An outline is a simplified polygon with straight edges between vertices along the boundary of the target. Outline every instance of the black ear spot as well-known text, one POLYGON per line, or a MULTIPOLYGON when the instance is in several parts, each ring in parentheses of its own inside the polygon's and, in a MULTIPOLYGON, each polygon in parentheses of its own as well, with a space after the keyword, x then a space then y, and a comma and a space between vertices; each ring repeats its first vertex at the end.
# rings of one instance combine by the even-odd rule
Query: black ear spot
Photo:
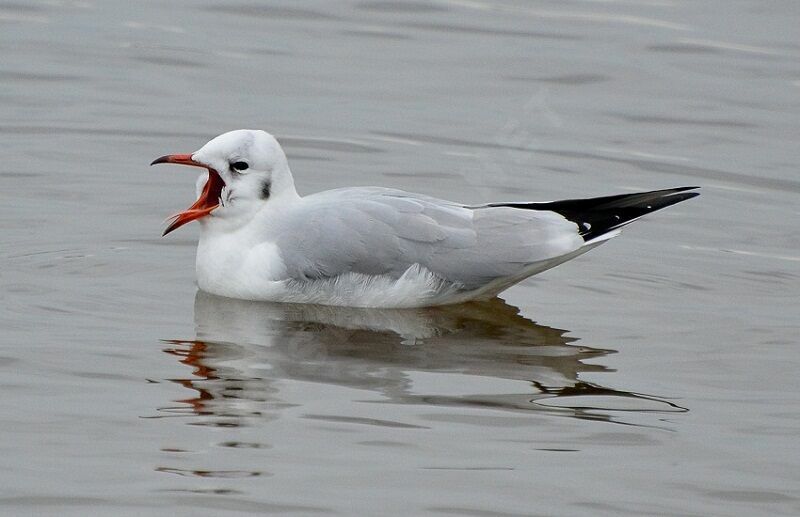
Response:
POLYGON ((261 189, 261 198, 265 200, 269 198, 270 196, 270 192, 271 184, 269 181, 265 181, 261 189))
POLYGON ((249 166, 246 162, 242 161, 238 161, 230 165, 232 168, 238 171, 242 171, 246 170, 250 167, 249 166))

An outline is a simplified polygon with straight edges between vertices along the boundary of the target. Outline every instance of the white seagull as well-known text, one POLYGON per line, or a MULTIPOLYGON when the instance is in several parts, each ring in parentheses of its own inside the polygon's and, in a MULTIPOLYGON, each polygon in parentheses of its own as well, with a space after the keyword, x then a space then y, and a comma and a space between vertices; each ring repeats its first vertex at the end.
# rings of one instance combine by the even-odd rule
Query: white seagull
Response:
POLYGON ((698 195, 687 187, 586 199, 576 199, 548 202, 506 202, 470 206, 395 189, 375 187, 346 187, 301 197, 297 192, 284 151, 273 136, 261 130, 236 130, 217 136, 193 154, 165 155, 151 162, 197 166, 207 170, 197 181, 198 199, 192 206, 174 216, 164 235, 195 219, 202 225, 195 264, 199 289, 217 295, 238 299, 364 307, 398 308, 443 305, 490 298, 526 278, 574 258, 619 234, 621 227, 649 213, 698 195))

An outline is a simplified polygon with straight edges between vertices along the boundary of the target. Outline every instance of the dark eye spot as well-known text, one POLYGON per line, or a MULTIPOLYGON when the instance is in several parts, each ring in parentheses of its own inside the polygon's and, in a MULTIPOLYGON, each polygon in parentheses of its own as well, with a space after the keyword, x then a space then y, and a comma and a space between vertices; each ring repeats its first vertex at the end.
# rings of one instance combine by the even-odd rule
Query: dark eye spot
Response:
POLYGON ((269 198, 270 194, 271 185, 269 181, 267 181, 263 183, 261 191, 261 198, 265 200, 269 198))
POLYGON ((248 169, 249 165, 245 162, 241 161, 237 161, 231 165, 232 168, 238 171, 243 171, 248 169))

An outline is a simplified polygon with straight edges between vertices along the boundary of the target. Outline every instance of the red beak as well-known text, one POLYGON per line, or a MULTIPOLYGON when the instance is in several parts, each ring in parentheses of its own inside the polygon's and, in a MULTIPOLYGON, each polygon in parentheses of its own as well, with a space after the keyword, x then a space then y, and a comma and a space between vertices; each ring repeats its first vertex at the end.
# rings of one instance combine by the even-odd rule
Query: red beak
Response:
POLYGON ((207 216, 215 209, 219 206, 218 202, 224 183, 217 171, 201 163, 194 161, 191 154, 176 154, 159 157, 150 164, 171 163, 206 168, 208 172, 209 177, 198 199, 187 209, 170 217, 172 221, 161 236, 164 236, 183 225, 194 220, 207 216))

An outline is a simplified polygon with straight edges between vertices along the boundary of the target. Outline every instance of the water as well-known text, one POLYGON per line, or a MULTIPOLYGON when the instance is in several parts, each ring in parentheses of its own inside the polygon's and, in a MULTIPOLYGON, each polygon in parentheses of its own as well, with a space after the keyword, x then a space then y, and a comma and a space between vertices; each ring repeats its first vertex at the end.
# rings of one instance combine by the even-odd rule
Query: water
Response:
POLYGON ((800 76, 797 2, 647 1, 221 2, 32 1, 0 4, 0 286, 0 513, 78 515, 329 513, 348 515, 795 515, 800 513, 798 325, 800 76), (355 184, 393 186, 466 202, 555 199, 693 184, 702 185, 702 196, 649 217, 598 250, 506 291, 502 301, 433 310, 370 311, 244 303, 197 294, 193 282, 194 226, 159 239, 163 219, 193 201, 194 175, 183 169, 149 169, 146 164, 162 154, 193 151, 216 134, 239 127, 268 128, 284 142, 301 193, 355 184))

